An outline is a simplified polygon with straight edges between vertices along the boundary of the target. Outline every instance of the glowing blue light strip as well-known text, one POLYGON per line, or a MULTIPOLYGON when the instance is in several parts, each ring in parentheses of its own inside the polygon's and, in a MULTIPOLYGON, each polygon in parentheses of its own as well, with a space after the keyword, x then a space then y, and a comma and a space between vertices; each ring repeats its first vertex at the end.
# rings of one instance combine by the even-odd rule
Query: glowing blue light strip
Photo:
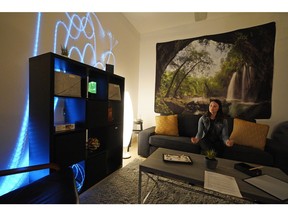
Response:
POLYGON ((89 43, 87 43, 84 47, 83 55, 81 52, 77 47, 73 46, 71 46, 69 51, 69 55, 70 57, 73 50, 74 49, 78 54, 80 62, 84 62, 84 58, 86 51, 87 47, 91 47, 91 50, 93 54, 93 58, 94 60, 97 58, 96 53, 96 40, 94 26, 92 21, 90 18, 89 13, 81 19, 78 15, 74 14, 71 17, 68 12, 66 15, 69 21, 68 25, 67 25, 62 21, 58 21, 56 24, 54 35, 54 51, 56 54, 57 44, 57 37, 59 28, 63 26, 66 31, 66 37, 63 46, 67 47, 68 45, 69 39, 75 40, 79 39, 82 33, 88 40, 93 40, 93 44, 89 43), (88 23, 89 23, 92 30, 91 35, 88 35, 85 29, 87 27, 88 23), (71 31, 75 29, 76 31, 76 35, 73 35, 71 31), (79 22, 79 26, 75 25, 77 20, 79 22))
POLYGON ((68 25, 63 21, 58 21, 55 26, 53 52, 57 54, 58 41, 57 39, 60 28, 63 28, 66 33, 66 37, 62 45, 68 48, 69 52, 68 57, 72 56, 74 53, 79 58, 78 60, 84 63, 85 57, 88 50, 91 51, 92 55, 91 62, 85 62, 95 67, 98 67, 105 70, 105 64, 111 60, 113 65, 117 63, 114 55, 112 51, 114 47, 119 43, 115 40, 111 32, 105 33, 105 32, 98 18, 95 13, 86 13, 86 15, 82 17, 76 14, 71 15, 68 13, 65 14, 68 19, 68 25), (99 28, 98 34, 102 40, 108 39, 109 43, 109 50, 102 53, 99 61, 97 61, 97 51, 96 53, 97 44, 96 33, 93 20, 96 20, 97 25, 99 28), (85 38, 88 41, 81 50, 78 46, 73 45, 73 41, 79 40, 82 35, 84 37, 83 42, 85 38), (87 33, 86 28, 90 28, 91 33, 87 33), (111 57, 112 55, 112 61, 111 57))
POLYGON ((73 166, 72 164, 72 168, 75 176, 76 182, 75 180, 76 184, 76 187, 79 192, 83 186, 85 178, 85 172, 84 167, 79 164, 74 164, 73 166))
POLYGON ((38 46, 39 42, 40 28, 41 18, 41 14, 39 11, 37 18, 36 31, 36 35, 34 45, 34 49, 33 56, 36 56, 38 53, 38 46))
MULTIPOLYGON (((29 143, 28 139, 28 135, 29 113, 29 93, 28 93, 26 102, 22 124, 16 145, 14 153, 11 156, 11 160, 7 168, 8 169, 26 166, 29 165, 29 150, 25 151, 24 151, 27 144, 29 143)), ((0 191, 0 196, 8 192, 17 188, 27 179, 28 175, 28 173, 23 173, 25 174, 20 174, 9 176, 3 177, 3 180, 1 184, 0 191)), ((33 56, 36 56, 38 52, 39 37, 40 33, 41 13, 38 13, 36 24, 36 30, 34 47, 33 56)))
POLYGON ((58 102, 58 99, 59 101, 58 97, 54 97, 54 113, 57 106, 58 102))
MULTIPOLYGON (((112 51, 114 47, 118 44, 118 41, 114 39, 110 31, 106 34, 98 18, 95 13, 88 13, 81 18, 76 14, 69 15, 69 13, 65 13, 69 21, 68 27, 63 21, 58 21, 55 26, 54 39, 54 53, 57 53, 57 41, 58 29, 63 26, 67 33, 66 38, 64 42, 64 46, 67 46, 71 39, 73 41, 79 40, 82 34, 91 42, 84 44, 82 52, 76 45, 71 45, 69 55, 70 56, 75 52, 79 57, 79 61, 84 62, 85 56, 88 50, 92 52, 91 62, 85 62, 95 67, 105 69, 105 64, 111 60, 114 65, 116 64, 116 59, 112 51), (94 26, 98 26, 98 34, 103 41, 107 37, 109 41, 109 50, 103 52, 99 61, 97 61, 97 54, 96 50, 97 46, 96 32, 94 26), (86 27, 91 27, 91 34, 87 34, 86 27), (72 35, 72 29, 77 30, 76 35, 72 35), (80 22, 78 27, 76 21, 80 22), (96 20, 97 25, 92 21, 96 20)), ((7 169, 29 165, 29 151, 23 151, 28 143, 28 133, 29 111, 29 94, 28 94, 21 128, 19 134, 14 153, 12 154, 10 162, 7 169)), ((8 192, 16 188, 21 185, 28 175, 29 174, 17 174, 19 175, 5 177, 1 183, 0 191, 0 195, 8 192)), ((33 56, 38 55, 40 33, 42 13, 38 12, 37 16, 33 56)), ((80 165, 77 165, 77 172, 83 179, 80 183, 84 181, 85 177, 85 173, 83 167, 80 168, 80 165)), ((58 100, 57 97, 54 102, 54 109, 56 108, 58 100)))
MULTIPOLYGON (((27 100, 24 113, 24 117, 22 123, 22 124, 14 152, 11 157, 11 160, 9 164, 7 169, 15 168, 20 167, 27 166, 29 163, 29 151, 24 151, 24 150, 28 143, 27 135, 28 133, 29 111, 29 99, 27 99, 27 100)), ((23 174, 13 175, 4 177, 2 184, 3 185, 5 185, 5 187, 1 186, 0 189, 0 195, 4 194, 19 187, 25 180, 27 176, 27 172, 23 174)))

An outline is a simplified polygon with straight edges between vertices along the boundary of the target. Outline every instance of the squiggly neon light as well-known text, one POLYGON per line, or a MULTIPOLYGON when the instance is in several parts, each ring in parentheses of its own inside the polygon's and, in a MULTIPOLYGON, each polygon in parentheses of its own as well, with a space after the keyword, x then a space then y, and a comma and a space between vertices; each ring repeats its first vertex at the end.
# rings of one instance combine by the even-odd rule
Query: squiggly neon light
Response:
POLYGON ((75 177, 76 187, 78 191, 80 191, 84 183, 85 177, 85 171, 84 166, 80 163, 81 164, 76 164, 72 165, 72 167, 75 177))
POLYGON ((63 21, 58 21, 55 26, 54 39, 54 46, 53 51, 57 54, 57 48, 59 45, 58 37, 60 37, 58 33, 63 28, 66 33, 66 36, 63 42, 63 46, 70 48, 69 51, 69 57, 76 55, 79 61, 104 69, 106 68, 106 64, 111 60, 113 65, 115 65, 116 61, 115 57, 112 51, 114 47, 119 43, 115 40, 111 32, 105 32, 98 18, 95 13, 86 13, 86 15, 82 17, 76 14, 72 14, 66 13, 66 17, 68 18, 68 24, 63 21), (101 59, 97 60, 97 36, 98 34, 102 42, 108 39, 109 45, 109 49, 101 54, 100 58, 101 59), (82 46, 82 48, 73 44, 74 41, 80 40, 88 42, 82 46), (91 62, 85 62, 85 57, 87 57, 87 53, 89 50, 92 54, 91 62), (99 28, 97 35, 96 32, 94 19, 99 28))

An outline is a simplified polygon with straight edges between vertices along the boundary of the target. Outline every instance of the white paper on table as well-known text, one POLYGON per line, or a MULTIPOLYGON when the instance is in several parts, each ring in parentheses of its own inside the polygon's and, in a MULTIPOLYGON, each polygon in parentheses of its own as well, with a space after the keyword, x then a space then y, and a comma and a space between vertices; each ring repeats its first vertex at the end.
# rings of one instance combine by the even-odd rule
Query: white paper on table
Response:
POLYGON ((213 172, 205 171, 204 182, 204 188, 207 189, 216 191, 221 193, 230 195, 242 198, 238 185, 234 177, 221 174, 213 172))
POLYGON ((267 175, 260 175, 262 176, 253 177, 243 180, 253 185, 262 190, 263 190, 272 195, 283 201, 288 199, 288 183, 280 180, 271 176, 267 175))

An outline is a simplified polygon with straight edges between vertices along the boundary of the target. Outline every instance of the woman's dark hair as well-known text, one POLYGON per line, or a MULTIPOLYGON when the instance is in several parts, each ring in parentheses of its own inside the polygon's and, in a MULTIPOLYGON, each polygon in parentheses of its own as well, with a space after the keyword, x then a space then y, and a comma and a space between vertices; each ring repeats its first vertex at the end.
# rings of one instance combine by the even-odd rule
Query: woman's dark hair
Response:
POLYGON ((210 99, 210 101, 208 107, 208 109, 207 114, 210 118, 211 114, 209 111, 209 106, 211 102, 214 102, 218 104, 219 105, 219 109, 216 115, 215 119, 218 120, 223 120, 224 116, 222 108, 222 102, 218 99, 210 99))

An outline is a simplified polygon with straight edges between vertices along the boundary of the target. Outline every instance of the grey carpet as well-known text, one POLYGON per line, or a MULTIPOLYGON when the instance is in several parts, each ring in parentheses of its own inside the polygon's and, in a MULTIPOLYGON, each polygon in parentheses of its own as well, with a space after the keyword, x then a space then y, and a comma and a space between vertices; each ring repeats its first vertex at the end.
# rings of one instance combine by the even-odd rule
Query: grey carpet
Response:
MULTIPOLYGON (((124 167, 116 171, 80 195, 80 204, 136 204, 138 196, 138 177, 139 164, 143 160, 139 159, 135 159, 124 167)), ((211 191, 198 187, 166 179, 162 179, 165 181, 159 181, 158 186, 154 188, 147 200, 146 203, 151 204, 232 204, 249 204, 249 201, 226 195, 211 191), (175 182, 178 186, 174 186, 175 182), (189 190, 185 189, 187 186, 189 190)), ((147 177, 143 174, 143 181, 144 183, 147 177)), ((148 188, 152 188, 153 184, 149 184, 148 188)))

